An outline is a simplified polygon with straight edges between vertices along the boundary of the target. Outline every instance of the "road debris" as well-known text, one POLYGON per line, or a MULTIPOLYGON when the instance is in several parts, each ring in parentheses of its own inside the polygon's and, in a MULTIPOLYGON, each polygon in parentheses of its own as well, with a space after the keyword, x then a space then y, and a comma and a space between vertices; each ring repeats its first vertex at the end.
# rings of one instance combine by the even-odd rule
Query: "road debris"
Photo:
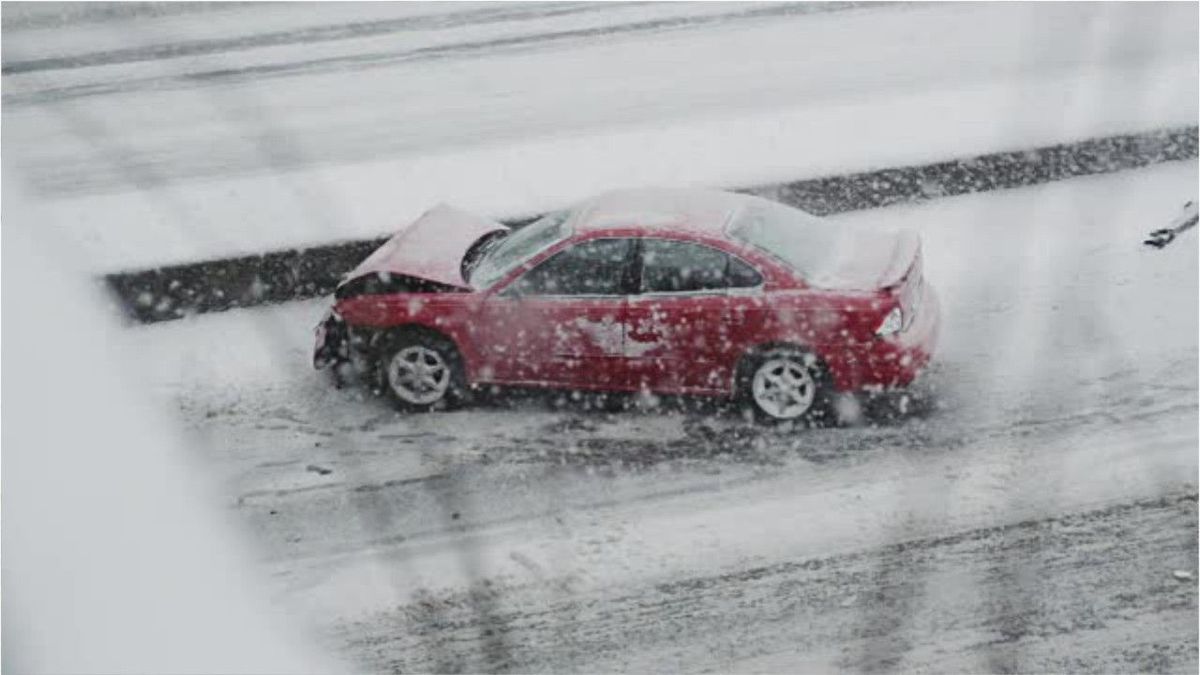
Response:
POLYGON ((1169 227, 1157 230, 1151 233, 1143 243, 1150 246, 1160 249, 1171 243, 1178 234, 1195 226, 1198 219, 1197 205, 1195 201, 1187 201, 1184 206, 1180 215, 1173 221, 1169 227))

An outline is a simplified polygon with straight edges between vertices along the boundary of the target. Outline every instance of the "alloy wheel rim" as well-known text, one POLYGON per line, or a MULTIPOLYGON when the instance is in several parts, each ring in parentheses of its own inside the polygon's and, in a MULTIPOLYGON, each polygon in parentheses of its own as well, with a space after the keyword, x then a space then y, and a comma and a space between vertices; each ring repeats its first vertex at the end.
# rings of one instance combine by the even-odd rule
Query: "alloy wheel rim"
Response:
POLYGON ((435 350, 421 346, 411 346, 398 351, 389 362, 387 372, 389 384, 394 393, 402 400, 408 403, 420 405, 428 405, 436 402, 444 397, 449 387, 450 379, 450 370, 441 354, 435 350))
POLYGON ((752 383, 752 395, 759 408, 772 417, 778 419, 795 419, 805 414, 812 407, 816 391, 816 383, 809 368, 800 361, 789 358, 779 358, 766 361, 756 370, 752 383))

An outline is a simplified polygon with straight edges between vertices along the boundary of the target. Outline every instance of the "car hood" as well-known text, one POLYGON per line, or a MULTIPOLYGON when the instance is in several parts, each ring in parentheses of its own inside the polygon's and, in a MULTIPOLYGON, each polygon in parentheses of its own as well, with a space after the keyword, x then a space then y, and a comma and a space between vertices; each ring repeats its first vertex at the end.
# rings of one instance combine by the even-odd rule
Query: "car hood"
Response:
POLYGON ((893 286, 901 282, 918 257, 920 249, 920 239, 917 233, 905 230, 883 230, 843 225, 819 268, 810 271, 805 279, 812 285, 823 288, 838 289, 871 290, 893 286))
POLYGON ((410 276, 455 287, 470 288, 470 284, 462 276, 462 259, 472 245, 487 234, 509 229, 504 225, 443 204, 430 210, 384 243, 344 277, 344 283, 367 274, 380 272, 410 276))

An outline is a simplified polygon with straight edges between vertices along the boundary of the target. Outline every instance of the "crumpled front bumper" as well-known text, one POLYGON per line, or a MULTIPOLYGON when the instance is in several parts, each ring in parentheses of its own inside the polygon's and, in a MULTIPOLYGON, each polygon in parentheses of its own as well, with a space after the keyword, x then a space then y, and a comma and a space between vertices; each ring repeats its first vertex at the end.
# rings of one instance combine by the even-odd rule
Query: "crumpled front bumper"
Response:
POLYGON ((317 370, 349 361, 350 356, 349 331, 347 325, 340 315, 331 308, 315 328, 315 342, 313 356, 313 365, 317 370))

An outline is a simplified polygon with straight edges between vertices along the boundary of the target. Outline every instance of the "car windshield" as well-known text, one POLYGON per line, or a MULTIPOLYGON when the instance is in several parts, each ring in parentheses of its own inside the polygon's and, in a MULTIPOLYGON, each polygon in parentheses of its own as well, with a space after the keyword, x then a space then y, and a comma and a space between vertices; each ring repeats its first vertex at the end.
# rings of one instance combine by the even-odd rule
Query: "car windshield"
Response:
POLYGON ((485 288, 493 285, 513 269, 533 256, 566 238, 569 234, 566 222, 571 212, 560 211, 546 215, 534 222, 518 229, 487 253, 472 273, 469 280, 476 288, 485 288))
POLYGON ((734 219, 729 229, 731 235, 778 258, 793 268, 807 279, 821 277, 829 263, 829 252, 836 248, 840 235, 840 228, 822 219, 797 209, 762 200, 744 208, 734 219))

